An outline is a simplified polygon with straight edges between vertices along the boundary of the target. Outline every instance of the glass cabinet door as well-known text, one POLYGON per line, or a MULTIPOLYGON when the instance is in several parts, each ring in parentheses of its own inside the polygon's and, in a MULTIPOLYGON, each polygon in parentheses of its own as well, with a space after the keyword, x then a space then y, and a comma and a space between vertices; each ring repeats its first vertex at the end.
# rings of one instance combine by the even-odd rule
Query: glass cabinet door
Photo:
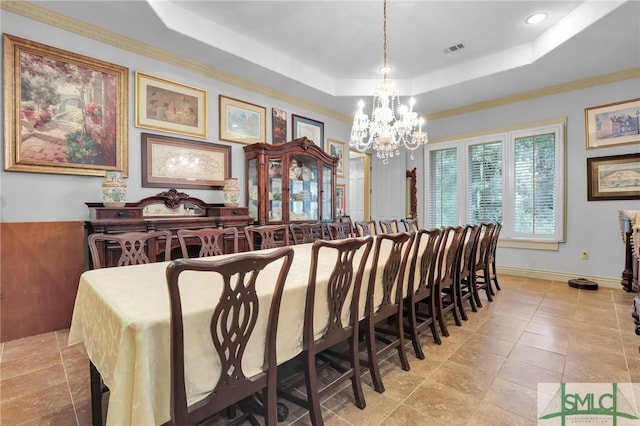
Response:
POLYGON ((334 196, 332 188, 332 168, 327 166, 323 166, 322 181, 322 221, 333 221, 333 210, 334 196))
POLYGON ((258 218, 259 192, 258 171, 257 164, 257 159, 252 159, 247 162, 248 174, 247 187, 248 191, 247 197, 248 203, 248 215, 256 220, 258 218))
POLYGON ((268 217, 270 222, 279 222, 283 220, 282 195, 282 187, 283 189, 282 180, 282 158, 272 158, 268 160, 268 205, 268 217))
POLYGON ((318 169, 317 160, 309 157, 301 156, 291 156, 289 164, 289 221, 318 221, 318 201, 319 197, 318 178, 318 169))

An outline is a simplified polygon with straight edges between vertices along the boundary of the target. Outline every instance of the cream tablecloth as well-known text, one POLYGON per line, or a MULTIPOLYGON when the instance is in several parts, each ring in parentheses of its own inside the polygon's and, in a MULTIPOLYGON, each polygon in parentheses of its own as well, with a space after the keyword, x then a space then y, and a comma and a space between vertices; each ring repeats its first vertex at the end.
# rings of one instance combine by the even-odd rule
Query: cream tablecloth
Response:
MULTIPOLYGON (((133 425, 137 426, 161 424, 169 420, 170 390, 170 368, 169 301, 165 273, 168 262, 87 271, 81 276, 70 329, 69 344, 83 343, 88 355, 110 390, 107 425, 133 425)), ((218 361, 207 330, 213 308, 219 297, 219 287, 206 281, 212 274, 190 272, 182 275, 186 281, 181 290, 184 313, 187 394, 191 403, 203 398, 213 387, 219 375, 218 361)), ((277 344, 278 363, 282 363, 296 356, 302 349, 302 334, 306 289, 311 261, 311 244, 294 246, 294 259, 286 283, 281 306, 277 344)), ((256 338, 250 341, 243 364, 244 373, 249 376, 261 370, 264 341, 256 338)), ((258 287, 261 304, 270 300, 272 286, 280 266, 280 261, 262 273, 258 287)), ((325 256, 319 265, 317 300, 324 295, 322 283, 326 284, 335 260, 325 256)), ((320 335, 326 326, 327 310, 316 310, 314 329, 320 335)), ((372 249, 367 268, 360 305, 363 313, 364 298, 373 256, 372 249)), ((256 327, 266 328, 267 309, 263 309, 256 327)), ((386 258, 390 244, 384 243, 380 263, 386 258)), ((256 335, 264 334, 257 330, 256 335)), ((379 270, 378 279, 383 271, 379 270)))

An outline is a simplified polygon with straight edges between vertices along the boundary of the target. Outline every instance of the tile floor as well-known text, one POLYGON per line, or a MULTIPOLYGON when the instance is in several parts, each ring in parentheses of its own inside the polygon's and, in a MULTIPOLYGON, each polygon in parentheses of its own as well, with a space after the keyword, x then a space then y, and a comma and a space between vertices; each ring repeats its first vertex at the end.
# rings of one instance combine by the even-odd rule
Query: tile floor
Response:
MULTIPOLYGON (((435 345, 427 334, 423 336, 426 360, 417 360, 409 348, 411 371, 406 373, 399 368, 395 355, 384 362, 383 375, 386 392, 380 395, 373 391, 368 373, 364 373, 366 409, 361 411, 353 405, 353 399, 347 388, 322 402, 326 425, 534 425, 536 421, 536 383, 541 382, 640 382, 640 337, 636 336, 630 313, 633 295, 622 290, 602 288, 595 292, 572 289, 565 283, 501 276, 502 290, 493 303, 485 302, 479 312, 469 314, 469 320, 460 327, 450 325, 451 336, 443 339, 443 345, 435 345)), ((68 329, 0 344, 0 425, 91 425, 88 361, 81 345, 67 347, 68 329)), ((293 409, 286 423, 300 425, 309 423, 305 410, 293 409)))

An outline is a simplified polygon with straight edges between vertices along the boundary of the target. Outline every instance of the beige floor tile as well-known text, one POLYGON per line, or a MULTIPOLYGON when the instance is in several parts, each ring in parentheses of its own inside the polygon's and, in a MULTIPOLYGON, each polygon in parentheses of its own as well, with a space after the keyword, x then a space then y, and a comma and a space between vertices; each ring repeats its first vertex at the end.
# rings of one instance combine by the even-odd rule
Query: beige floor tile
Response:
POLYGON ((463 345, 455 354, 450 357, 450 360, 465 365, 471 365, 480 370, 485 372, 494 374, 499 371, 506 358, 505 356, 498 355, 489 350, 479 350, 472 346, 463 345))
POLYGON ((430 379, 471 396, 480 401, 484 396, 489 386, 493 380, 494 374, 483 371, 470 364, 462 364, 452 361, 447 361, 431 375, 430 379))
POLYGON ((521 426, 535 426, 536 422, 532 420, 522 417, 500 408, 488 402, 481 402, 476 408, 476 410, 472 418, 467 421, 466 426, 494 426, 498 425, 521 426))
POLYGON ((390 414, 381 424, 384 426, 398 426, 419 425, 442 426, 449 426, 446 424, 433 419, 429 419, 427 423, 423 414, 415 410, 409 406, 403 404, 390 414))
POLYGON ((566 356, 564 355, 520 344, 517 344, 510 355, 509 358, 553 371, 563 373, 566 356))
POLYGON ((429 421, 434 420, 448 425, 463 424, 473 415, 477 400, 471 396, 465 394, 449 387, 429 379, 424 383, 406 400, 405 404, 422 413, 424 417, 424 424, 429 424, 429 421))
POLYGON ((569 343, 569 337, 567 336, 562 337, 558 336, 548 336, 531 333, 524 331, 518 341, 519 345, 520 344, 545 350, 566 355, 569 343))
POLYGON ((551 383, 560 382, 562 377, 562 373, 549 370, 511 359, 507 359, 498 373, 496 377, 527 387, 536 391, 538 383, 551 383))
POLYGON ((537 416, 537 392, 529 388, 500 378, 496 378, 487 393, 483 401, 496 406, 512 413, 530 420, 536 420, 537 416))

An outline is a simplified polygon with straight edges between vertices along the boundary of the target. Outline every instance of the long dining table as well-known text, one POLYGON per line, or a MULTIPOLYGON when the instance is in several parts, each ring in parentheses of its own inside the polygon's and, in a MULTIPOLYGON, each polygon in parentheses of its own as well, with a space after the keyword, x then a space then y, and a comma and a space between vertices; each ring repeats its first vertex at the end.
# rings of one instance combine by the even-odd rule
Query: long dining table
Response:
MULTIPOLYGON (((69 345, 82 343, 91 362, 110 391, 106 425, 160 425, 170 420, 170 309, 165 273, 168 262, 154 263, 86 271, 80 278, 69 335, 69 345)), ((220 374, 219 362, 215 353, 208 330, 210 318, 219 296, 221 286, 212 281, 211 274, 200 272, 188 272, 181 287, 185 335, 185 370, 189 405, 196 402, 211 392, 220 374)), ((306 291, 312 252, 312 244, 293 245, 294 257, 286 282, 280 309, 280 316, 277 337, 277 357, 280 364, 293 358, 301 352, 306 291)), ((328 256, 321 251, 318 267, 316 305, 314 320, 314 332, 320 336, 326 327, 328 312, 324 303, 318 303, 326 298, 326 285, 336 259, 334 253, 328 256)), ((257 337, 251 339, 243 360, 243 370, 247 376, 261 372, 265 340, 257 337)), ((265 301, 270 300, 271 288, 280 265, 277 261, 261 273, 257 287, 259 298, 265 301)), ((361 289, 360 312, 364 315, 365 296, 373 257, 373 248, 368 259, 361 289)), ((381 285, 382 268, 391 246, 385 242, 381 248, 376 285, 381 285)), ((265 335, 260 330, 266 328, 267 309, 262 309, 254 336, 265 335)))

